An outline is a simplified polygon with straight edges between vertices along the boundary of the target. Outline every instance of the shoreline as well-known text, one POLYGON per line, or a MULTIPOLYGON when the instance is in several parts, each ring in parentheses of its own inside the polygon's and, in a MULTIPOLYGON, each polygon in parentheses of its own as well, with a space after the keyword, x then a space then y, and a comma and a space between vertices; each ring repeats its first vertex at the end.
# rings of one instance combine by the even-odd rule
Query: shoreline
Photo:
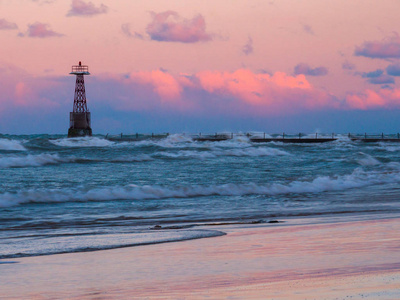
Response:
POLYGON ((223 299, 235 296, 241 299, 277 299, 332 298, 350 296, 375 298, 395 299, 400 297, 400 292, 390 287, 400 285, 400 238, 397 234, 400 229, 400 217, 390 217, 341 222, 305 224, 261 224, 242 226, 216 226, 216 230, 227 232, 224 236, 145 246, 121 248, 103 251, 72 253, 10 259, 19 263, 7 263, 5 259, 0 266, 1 295, 8 299, 31 298, 85 299, 134 298, 163 299, 202 299, 207 297, 223 299))

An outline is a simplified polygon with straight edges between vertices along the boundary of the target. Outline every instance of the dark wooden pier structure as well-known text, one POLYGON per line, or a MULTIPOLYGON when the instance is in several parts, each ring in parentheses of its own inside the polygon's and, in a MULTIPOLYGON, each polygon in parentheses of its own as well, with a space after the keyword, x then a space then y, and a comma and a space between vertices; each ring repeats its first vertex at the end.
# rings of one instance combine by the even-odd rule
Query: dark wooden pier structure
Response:
POLYGON ((385 135, 384 133, 378 134, 369 134, 365 133, 364 135, 357 134, 359 135, 351 134, 349 132, 348 137, 351 141, 357 141, 369 143, 386 142, 400 142, 400 133, 395 134, 391 134, 385 135))
MULTIPOLYGON (((280 135, 276 135, 270 136, 265 133, 225 133, 205 134, 198 133, 200 134, 182 134, 195 141, 203 142, 208 141, 214 142, 230 140, 236 138, 246 138, 252 142, 259 143, 277 142, 288 143, 320 143, 331 142, 337 140, 335 134, 327 135, 323 135, 316 133, 313 135, 308 135, 300 133, 295 135, 289 135, 284 133, 280 135)), ((159 134, 121 134, 115 135, 111 135, 107 134, 105 138, 112 141, 139 141, 151 139, 162 139, 168 137, 169 133, 159 134)))
MULTIPOLYGON (((224 133, 206 134, 181 134, 185 137, 194 141, 203 142, 211 141, 210 142, 228 141, 228 140, 244 138, 255 143, 263 143, 274 142, 285 143, 308 144, 332 142, 338 140, 338 135, 334 134, 321 134, 323 133, 307 134, 302 133, 296 134, 275 134, 269 135, 265 133, 232 133, 222 132, 224 133)), ((347 137, 349 141, 356 142, 376 143, 381 142, 400 142, 400 133, 394 134, 352 134, 348 133, 347 137)), ((132 141, 155 140, 165 139, 170 135, 169 133, 155 134, 154 133, 148 134, 141 134, 137 133, 133 134, 122 134, 112 135, 107 134, 105 138, 112 141, 132 141)), ((341 139, 345 138, 345 135, 341 135, 341 139)))

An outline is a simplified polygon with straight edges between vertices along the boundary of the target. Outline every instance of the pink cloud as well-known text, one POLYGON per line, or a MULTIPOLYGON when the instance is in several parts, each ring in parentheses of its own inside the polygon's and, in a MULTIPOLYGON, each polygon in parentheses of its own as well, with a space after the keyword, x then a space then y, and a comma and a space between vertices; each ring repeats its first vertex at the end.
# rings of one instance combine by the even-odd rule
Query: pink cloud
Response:
POLYGON ((372 58, 379 58, 383 59, 388 58, 400 58, 400 36, 396 33, 392 36, 384 39, 380 41, 370 41, 364 42, 361 46, 357 46, 354 53, 357 56, 362 56, 372 58))
POLYGON ((18 27, 16 23, 13 23, 8 21, 4 19, 0 19, 0 30, 10 30, 17 29, 18 27))
POLYGON ((152 40, 159 41, 171 42, 194 43, 202 41, 208 41, 212 39, 212 36, 206 32, 206 25, 203 16, 199 14, 191 19, 181 18, 178 13, 173 11, 166 11, 161 13, 151 13, 153 19, 151 23, 147 26, 146 31, 152 40))
MULTIPOLYGON (((110 113, 140 111, 144 113, 156 113, 167 114, 171 112, 188 115, 233 117, 240 116, 257 117, 300 114, 307 111, 324 111, 391 109, 400 108, 400 89, 369 89, 362 93, 352 93, 341 99, 311 85, 303 74, 293 76, 280 71, 273 74, 257 73, 247 69, 239 69, 233 72, 215 71, 204 71, 193 74, 171 74, 163 70, 133 72, 124 76, 115 74, 92 77, 87 83, 87 92, 90 108, 101 107, 110 113)), ((48 112, 55 111, 61 115, 67 114, 72 107, 74 78, 34 77, 21 70, 3 63, 0 68, 0 110, 48 112)))
POLYGON ((316 89, 309 83, 304 75, 292 76, 282 72, 277 72, 272 75, 261 73, 255 73, 246 69, 240 69, 233 72, 205 71, 190 75, 185 74, 173 75, 161 70, 151 71, 134 72, 122 77, 113 77, 103 78, 103 82, 114 82, 114 84, 121 84, 125 87, 116 87, 112 89, 123 91, 128 89, 132 96, 122 96, 118 105, 118 109, 128 109, 139 110, 158 109, 162 107, 168 107, 183 111, 190 111, 198 113, 217 114, 246 114, 263 115, 295 113, 296 111, 322 109, 329 107, 339 107, 339 102, 326 92, 316 89))
POLYGON ((100 14, 104 14, 108 12, 108 8, 105 4, 101 4, 97 7, 91 2, 86 2, 82 0, 72 0, 71 7, 72 8, 68 11, 67 16, 92 16, 100 14))
MULTIPOLYGON (((58 33, 50 29, 48 24, 40 23, 41 22, 36 22, 36 23, 29 25, 28 26, 27 36, 30 37, 46 38, 51 37, 60 37, 64 35, 59 33, 58 33)), ((20 35, 23 36, 23 34, 20 35)))
POLYGON ((115 76, 101 79, 105 83, 116 85, 113 89, 123 91, 119 102, 115 104, 119 110, 157 110, 168 107, 172 109, 188 112, 204 113, 218 115, 281 115, 299 113, 306 111, 314 111, 331 109, 336 110, 355 110, 400 108, 400 89, 388 89, 368 90, 362 93, 352 93, 341 99, 323 90, 316 88, 309 83, 305 75, 301 74, 293 76, 282 72, 277 72, 273 74, 255 73, 247 69, 239 69, 233 72, 213 71, 204 71, 189 75, 185 74, 174 75, 162 70, 134 72, 125 77, 115 76), (117 87, 121 83, 124 87, 117 87))
POLYGON ((38 109, 44 112, 60 106, 60 99, 55 99, 64 93, 63 82, 55 78, 37 78, 16 67, 6 63, 2 63, 0 69, 0 90, 2 91, 0 97, 0 111, 6 109, 18 108, 38 109), (57 89, 59 94, 57 95, 57 89))
POLYGON ((200 87, 210 93, 222 96, 227 99, 236 99, 237 104, 256 114, 287 113, 292 113, 297 109, 319 109, 325 107, 337 106, 337 102, 330 102, 331 98, 327 93, 313 88, 304 75, 290 76, 283 72, 276 72, 274 75, 254 73, 246 69, 240 69, 233 72, 206 71, 195 74, 200 83, 200 87))
POLYGON ((381 89, 377 91, 371 90, 367 90, 362 93, 353 93, 346 96, 345 101, 347 109, 351 109, 364 110, 382 108, 400 108, 400 89, 381 89))
POLYGON ((129 77, 130 81, 131 81, 145 85, 149 85, 153 90, 160 98, 161 101, 173 101, 179 99, 182 91, 182 88, 177 79, 171 75, 167 73, 160 70, 157 70, 148 72, 144 71, 140 72, 135 72, 131 73, 129 77))

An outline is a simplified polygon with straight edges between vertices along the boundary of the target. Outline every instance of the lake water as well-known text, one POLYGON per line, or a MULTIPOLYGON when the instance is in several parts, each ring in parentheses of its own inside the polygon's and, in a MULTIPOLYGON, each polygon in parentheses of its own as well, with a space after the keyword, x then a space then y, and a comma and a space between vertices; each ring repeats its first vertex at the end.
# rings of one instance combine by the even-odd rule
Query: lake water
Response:
POLYGON ((22 136, 0 135, 0 258, 6 258, 107 249, 128 246, 142 246, 150 244, 216 236, 225 234, 212 225, 225 224, 260 223, 293 218, 322 218, 336 216, 351 219, 361 215, 365 216, 398 214, 400 210, 400 143, 372 143, 352 142, 344 135, 339 135, 336 142, 312 144, 251 143, 246 136, 237 136, 231 140, 216 142, 196 142, 187 136, 176 134, 159 140, 127 141, 111 141, 102 136, 79 138, 67 138, 63 135, 38 135, 22 136))

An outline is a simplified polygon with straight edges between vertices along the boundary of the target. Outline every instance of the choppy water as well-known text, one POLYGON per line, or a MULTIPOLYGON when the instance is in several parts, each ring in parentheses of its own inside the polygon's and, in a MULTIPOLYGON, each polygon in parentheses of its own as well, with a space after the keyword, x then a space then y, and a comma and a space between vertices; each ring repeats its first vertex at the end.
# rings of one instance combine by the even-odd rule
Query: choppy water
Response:
POLYGON ((293 217, 324 216, 341 215, 351 217, 359 214, 400 213, 400 143, 368 143, 352 142, 342 135, 338 141, 322 144, 283 144, 275 143, 253 144, 245 137, 219 142, 196 142, 182 135, 172 135, 165 139, 134 142, 110 141, 101 136, 69 139, 64 136, 35 135, 29 136, 4 136, 0 137, 0 258, 82 251, 139 245, 215 236, 223 234, 212 226, 197 226, 225 223, 265 222, 293 217))

